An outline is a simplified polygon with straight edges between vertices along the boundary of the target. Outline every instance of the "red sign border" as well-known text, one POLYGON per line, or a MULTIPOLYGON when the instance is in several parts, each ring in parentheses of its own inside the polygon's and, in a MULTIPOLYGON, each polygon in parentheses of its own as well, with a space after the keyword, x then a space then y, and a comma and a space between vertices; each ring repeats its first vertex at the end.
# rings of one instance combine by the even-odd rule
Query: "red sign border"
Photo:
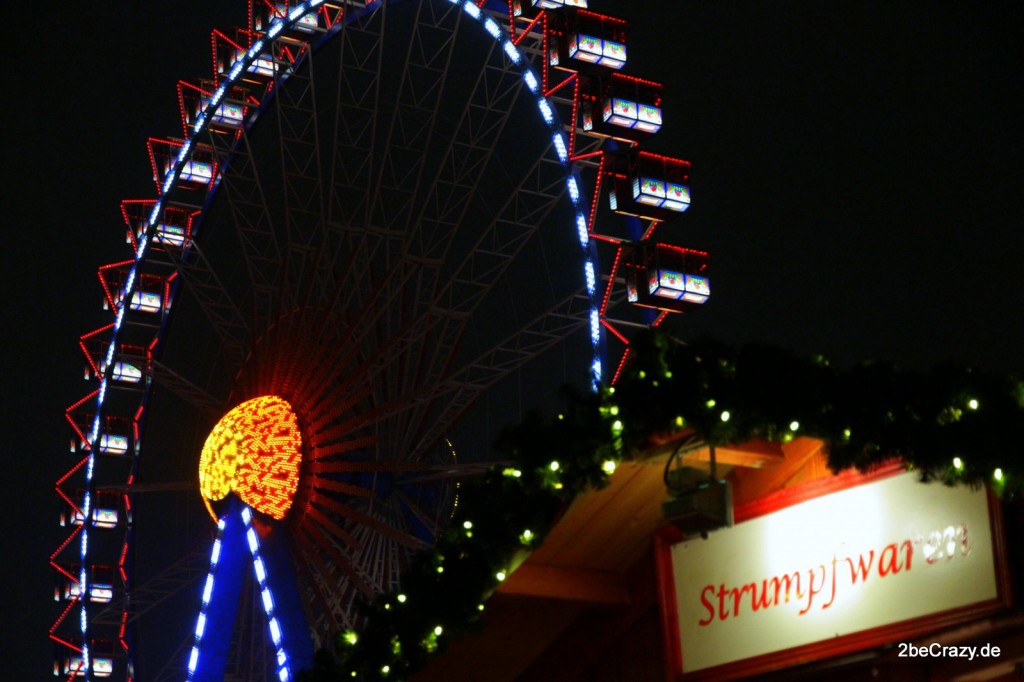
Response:
MULTIPOLYGON (((987 490, 988 505, 994 555, 997 595, 994 599, 821 641, 748 658, 690 673, 682 673, 683 655, 678 625, 678 617, 671 548, 683 539, 675 526, 664 526, 655 533, 654 546, 667 682, 699 682, 703 680, 732 680, 874 648, 953 627, 1013 607, 1002 506, 991 490, 987 490)), ((907 469, 899 462, 892 462, 866 472, 848 470, 785 489, 738 507, 733 511, 736 523, 766 515, 809 500, 904 473, 907 469)))

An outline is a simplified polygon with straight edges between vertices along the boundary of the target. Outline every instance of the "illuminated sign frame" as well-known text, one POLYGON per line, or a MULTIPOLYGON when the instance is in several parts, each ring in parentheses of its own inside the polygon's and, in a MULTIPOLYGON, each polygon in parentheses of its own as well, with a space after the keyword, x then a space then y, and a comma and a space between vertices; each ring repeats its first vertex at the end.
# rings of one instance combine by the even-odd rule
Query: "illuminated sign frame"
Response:
MULTIPOLYGON (((715 532, 711 539, 736 556, 742 556, 754 533, 760 533, 780 511, 792 518, 815 519, 822 513, 811 508, 863 494, 898 495, 916 485, 925 495, 951 495, 951 508, 962 498, 971 498, 975 517, 988 522, 974 534, 983 570, 991 571, 992 588, 977 597, 959 597, 960 602, 930 610, 915 603, 918 613, 905 618, 877 614, 880 596, 859 596, 869 584, 872 591, 899 571, 903 586, 910 577, 908 553, 913 555, 916 580, 935 564, 954 563, 968 545, 955 528, 949 539, 940 531, 912 539, 894 536, 869 547, 850 546, 847 557, 817 543, 808 550, 824 559, 769 571, 763 576, 709 580, 707 575, 732 576, 732 565, 743 564, 742 572, 758 571, 744 562, 699 561, 722 553, 707 551, 701 540, 684 540, 673 526, 662 529, 654 536, 667 674, 665 679, 680 682, 735 679, 887 645, 974 620, 1011 607, 1010 585, 1001 504, 990 491, 973 491, 965 487, 950 489, 939 483, 920 484, 917 473, 906 473, 902 466, 894 463, 867 474, 850 471, 795 486, 735 509, 736 527, 715 532), (867 628, 852 619, 857 608, 849 608, 815 638, 794 642, 779 624, 758 623, 759 652, 748 653, 740 646, 716 646, 711 628, 738 614, 763 620, 770 611, 772 617, 822 617, 824 610, 856 595, 860 599, 876 601, 859 610, 875 620, 867 628), (687 649, 729 651, 701 661, 684 656, 687 649), (691 604, 692 623, 680 626, 680 601, 691 604), (761 588, 760 605, 769 611, 752 614, 758 584, 761 588), (785 582, 801 596, 788 603, 785 582), (951 547, 959 554, 950 561, 943 556, 943 549, 951 547), (866 580, 850 584, 854 572, 863 573, 866 580), (686 564, 687 546, 692 547, 692 563, 686 564), (820 577, 817 593, 808 589, 820 577), (868 569, 861 562, 870 558, 875 562, 868 569), (725 619, 718 613, 725 604, 725 619)), ((883 603, 888 610, 902 612, 898 599, 889 595, 883 603)), ((716 635, 737 643, 739 635, 734 630, 716 635)), ((891 534, 893 526, 882 514, 882 528, 891 534)), ((730 622, 730 627, 738 628, 739 617, 730 622)), ((865 515, 858 513, 852 516, 862 522, 865 515)))

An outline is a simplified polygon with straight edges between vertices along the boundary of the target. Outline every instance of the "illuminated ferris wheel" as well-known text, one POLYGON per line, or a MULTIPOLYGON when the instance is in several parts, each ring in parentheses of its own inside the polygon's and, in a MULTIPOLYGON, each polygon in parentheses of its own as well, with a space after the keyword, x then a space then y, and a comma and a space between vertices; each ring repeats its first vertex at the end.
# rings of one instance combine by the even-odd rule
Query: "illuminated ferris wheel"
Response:
POLYGON ((60 610, 50 633, 56 648, 54 674, 69 679, 289 679, 338 631, 359 626, 359 602, 397 587, 403 566, 442 531, 458 502, 458 480, 483 470, 491 441, 510 418, 564 381, 593 387, 614 379, 628 355, 629 334, 708 299, 707 254, 653 241, 657 227, 689 206, 689 163, 639 149, 662 125, 661 85, 621 73, 627 62, 627 23, 587 9, 586 0, 489 2, 439 0, 251 2, 245 28, 212 32, 213 70, 210 79, 178 85, 184 135, 148 141, 157 198, 122 202, 130 254, 98 270, 111 322, 80 339, 93 391, 67 409, 77 461, 57 483, 66 538, 51 556, 60 610))

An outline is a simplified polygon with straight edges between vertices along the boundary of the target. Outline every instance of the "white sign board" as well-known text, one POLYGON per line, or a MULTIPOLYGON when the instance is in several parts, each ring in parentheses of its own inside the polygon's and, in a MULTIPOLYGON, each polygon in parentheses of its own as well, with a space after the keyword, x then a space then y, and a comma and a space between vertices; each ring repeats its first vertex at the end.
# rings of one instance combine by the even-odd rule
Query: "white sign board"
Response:
POLYGON ((996 563, 986 491, 921 483, 916 473, 905 473, 847 489, 797 504, 711 534, 706 540, 696 539, 675 544, 670 551, 683 673, 693 672, 935 614, 998 598, 996 563))

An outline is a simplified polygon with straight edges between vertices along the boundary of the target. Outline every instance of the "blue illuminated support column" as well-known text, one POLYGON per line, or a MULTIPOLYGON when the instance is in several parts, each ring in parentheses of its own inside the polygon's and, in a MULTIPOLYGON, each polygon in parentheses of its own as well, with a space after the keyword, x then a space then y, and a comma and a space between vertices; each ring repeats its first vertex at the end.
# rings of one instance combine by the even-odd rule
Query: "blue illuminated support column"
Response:
POLYGON ((203 586, 202 603, 195 631, 195 643, 190 652, 187 665, 187 681, 210 682, 223 680, 232 641, 233 627, 249 558, 245 540, 245 525, 235 504, 218 522, 218 532, 211 554, 210 569, 203 586))
POLYGON ((314 649, 288 559, 286 542, 279 523, 261 524, 257 532, 252 510, 236 499, 228 501, 229 511, 218 521, 218 533, 211 552, 210 569, 203 586, 202 603, 195 630, 195 642, 189 654, 186 679, 190 682, 212 682, 224 679, 235 629, 241 591, 246 583, 245 574, 251 561, 266 619, 266 627, 273 645, 277 677, 282 682, 294 680, 294 669, 312 666, 314 649))
POLYGON ((241 512, 247 545, 250 551, 261 600, 267 617, 267 624, 274 650, 278 679, 282 682, 288 682, 293 679, 292 669, 312 666, 313 648, 301 609, 298 591, 287 565, 287 557, 283 538, 274 530, 281 530, 278 524, 268 525, 264 534, 267 541, 268 556, 264 557, 259 536, 253 525, 253 511, 246 505, 241 512))
POLYGON ((285 526, 276 522, 260 523, 267 517, 257 517, 246 506, 241 513, 246 524, 247 541, 251 554, 254 574, 258 585, 262 602, 267 615, 267 625, 275 650, 278 677, 282 682, 292 679, 294 671, 312 667, 315 650, 291 560, 285 526))

